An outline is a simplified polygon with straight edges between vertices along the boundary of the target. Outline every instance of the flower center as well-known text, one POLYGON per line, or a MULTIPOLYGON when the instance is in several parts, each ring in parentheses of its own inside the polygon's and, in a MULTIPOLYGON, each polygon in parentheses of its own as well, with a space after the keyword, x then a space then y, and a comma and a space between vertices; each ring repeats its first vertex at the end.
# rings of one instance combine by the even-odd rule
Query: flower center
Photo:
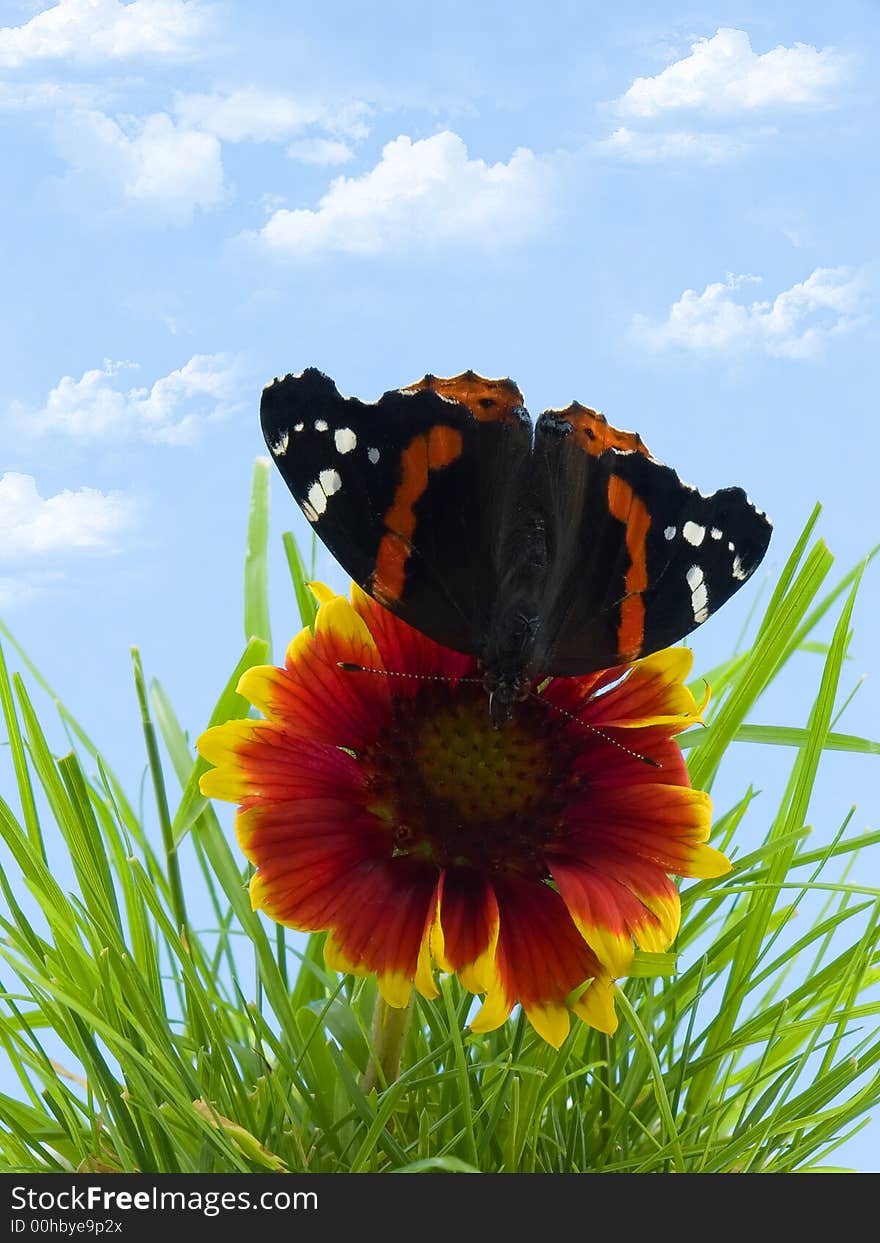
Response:
POLYGON ((439 683, 424 687, 414 699, 398 703, 393 724, 361 757, 370 779, 372 809, 391 826, 394 853, 411 855, 435 862, 438 867, 463 866, 545 877, 544 846, 560 828, 562 813, 578 780, 570 774, 570 760, 575 747, 566 727, 570 723, 545 704, 529 700, 519 705, 512 720, 499 730, 492 725, 483 688, 439 683))
POLYGON ((425 717, 413 744, 413 759, 426 788, 446 798, 463 820, 473 824, 515 815, 540 798, 542 779, 547 767, 546 740, 532 735, 520 719, 511 720, 503 730, 493 728, 483 697, 484 711, 475 710, 474 705, 460 700, 425 717))

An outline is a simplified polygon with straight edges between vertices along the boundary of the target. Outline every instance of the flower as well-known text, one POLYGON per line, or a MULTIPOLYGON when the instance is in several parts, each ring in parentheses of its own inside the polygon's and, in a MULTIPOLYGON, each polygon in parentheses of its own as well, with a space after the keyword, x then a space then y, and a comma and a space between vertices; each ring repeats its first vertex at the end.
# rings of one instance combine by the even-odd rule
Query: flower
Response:
POLYGON ((502 730, 492 726, 476 660, 437 645, 354 587, 351 602, 315 584, 319 607, 313 633, 306 628, 290 643, 284 668, 254 667, 244 674, 237 688, 266 718, 235 720, 208 730, 197 742, 201 755, 216 766, 201 778, 202 794, 240 804, 235 826, 241 848, 256 868, 250 883, 251 904, 278 922, 302 931, 329 930, 324 955, 330 968, 360 975, 376 973, 380 994, 390 1006, 405 1007, 413 985, 426 998, 438 995, 431 963, 485 999, 470 1028, 480 1033, 500 1026, 518 1002, 539 1035, 558 1048, 570 1031, 570 1012, 604 1033, 615 1030, 614 979, 628 973, 635 945, 652 952, 667 950, 680 925, 679 894, 670 876, 707 877, 723 874, 731 865, 707 843, 711 814, 709 795, 692 788, 675 734, 699 719, 699 708, 683 682, 692 662, 687 649, 667 649, 625 666, 577 677, 538 680, 502 730))

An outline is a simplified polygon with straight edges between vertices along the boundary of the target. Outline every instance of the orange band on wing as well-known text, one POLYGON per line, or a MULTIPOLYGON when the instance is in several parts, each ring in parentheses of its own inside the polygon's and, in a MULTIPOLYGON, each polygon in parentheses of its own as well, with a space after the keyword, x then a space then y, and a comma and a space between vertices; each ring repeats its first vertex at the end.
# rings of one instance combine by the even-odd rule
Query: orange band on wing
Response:
POLYGON ((396 490, 392 505, 385 516, 384 522, 387 529, 409 539, 413 534, 415 527, 414 505, 424 492, 427 486, 428 476, 428 442, 425 434, 418 434, 401 454, 401 478, 396 490))
POLYGON ((517 386, 510 379, 487 379, 470 370, 454 377, 445 378, 427 375, 415 383, 403 388, 403 392, 431 391, 465 406, 479 422, 507 421, 520 418, 524 399, 517 386))
POLYGON ((573 427, 578 445, 591 456, 598 456, 610 448, 628 452, 637 452, 649 457, 652 456, 639 434, 616 428, 609 423, 603 414, 578 402, 574 402, 565 409, 546 412, 566 421, 573 427))
POLYGON ((371 577, 371 592, 381 603, 399 601, 404 587, 406 564, 412 548, 411 541, 416 526, 415 505, 427 488, 429 471, 445 468, 460 456, 463 448, 461 432, 447 425, 437 425, 428 432, 416 435, 401 455, 401 475, 392 504, 384 519, 386 530, 379 543, 375 569, 371 577))
POLYGON ((387 533, 381 539, 377 553, 376 567, 371 577, 371 592, 381 604, 399 600, 404 586, 406 565, 411 549, 409 541, 394 533, 387 533))
POLYGON ((428 469, 433 470, 439 469, 448 465, 462 454, 462 440, 461 433, 456 429, 444 425, 440 425, 432 428, 428 434, 427 447, 427 453, 428 469))
POLYGON ((626 544, 630 562, 625 578, 625 595, 621 603, 618 631, 618 651, 621 658, 631 661, 640 655, 644 638, 645 608, 641 593, 647 588, 646 539, 651 523, 650 515, 643 501, 637 497, 630 486, 618 476, 610 476, 608 490, 610 511, 614 517, 626 525, 626 544))

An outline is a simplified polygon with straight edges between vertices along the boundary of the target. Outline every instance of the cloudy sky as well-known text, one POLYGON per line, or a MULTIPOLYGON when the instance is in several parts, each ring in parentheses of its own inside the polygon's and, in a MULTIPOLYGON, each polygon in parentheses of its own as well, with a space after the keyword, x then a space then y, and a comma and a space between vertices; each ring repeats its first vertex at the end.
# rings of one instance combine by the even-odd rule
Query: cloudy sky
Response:
MULTIPOLYGON (((258 425, 259 390, 273 376, 317 364, 346 392, 369 399, 429 372, 513 375, 533 412, 578 399, 642 434, 653 451, 705 491, 739 482, 777 524, 766 568, 776 574, 814 502, 823 501, 822 533, 846 570, 880 538, 878 500, 877 135, 880 26, 876 4, 844 0, 833 6, 738 2, 722 7, 634 2, 624 7, 561 0, 420 6, 401 0, 333 4, 219 0, 6 0, 0 4, 0 249, 0 613, 125 777, 138 780, 142 763, 127 654, 136 642, 195 734, 242 646, 240 588, 248 487, 254 457, 264 452, 258 425)), ((872 673, 841 728, 880 735, 876 620, 880 599, 876 570, 865 581, 847 686, 872 673)), ((854 800, 858 828, 878 820, 874 769, 838 756, 813 811, 817 829, 831 833, 854 800)), ((274 633, 279 652, 296 624, 280 555, 280 531, 306 532, 281 482, 274 480, 274 633)), ((759 589, 758 577, 694 638, 699 666, 726 655, 759 589)), ((766 719, 800 723, 805 708, 782 698, 766 719)), ((861 1136, 847 1150, 861 1169, 872 1168, 861 1136)), ((321 557, 320 573, 341 587, 342 577, 321 557)))

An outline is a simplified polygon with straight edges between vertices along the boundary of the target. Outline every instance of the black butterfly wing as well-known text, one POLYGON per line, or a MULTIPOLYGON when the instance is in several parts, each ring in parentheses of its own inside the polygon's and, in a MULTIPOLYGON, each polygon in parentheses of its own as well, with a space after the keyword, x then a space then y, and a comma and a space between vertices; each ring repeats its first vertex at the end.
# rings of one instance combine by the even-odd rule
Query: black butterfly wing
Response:
POLYGON ((676 472, 653 457, 636 434, 612 428, 599 413, 575 403, 565 411, 545 411, 536 425, 534 487, 547 524, 550 562, 536 663, 557 676, 571 676, 629 661, 676 642, 705 621, 744 584, 763 558, 773 527, 740 488, 726 488, 707 496, 681 481, 676 472))
POLYGON ((313 368, 267 385, 262 397, 261 418, 265 441, 287 485, 320 538, 351 577, 371 595, 410 624, 446 646, 479 656, 497 590, 499 533, 530 460, 531 426, 518 389, 508 381, 485 380, 471 372, 446 380, 428 376, 409 388, 389 391, 375 404, 341 396, 332 380, 313 368))

